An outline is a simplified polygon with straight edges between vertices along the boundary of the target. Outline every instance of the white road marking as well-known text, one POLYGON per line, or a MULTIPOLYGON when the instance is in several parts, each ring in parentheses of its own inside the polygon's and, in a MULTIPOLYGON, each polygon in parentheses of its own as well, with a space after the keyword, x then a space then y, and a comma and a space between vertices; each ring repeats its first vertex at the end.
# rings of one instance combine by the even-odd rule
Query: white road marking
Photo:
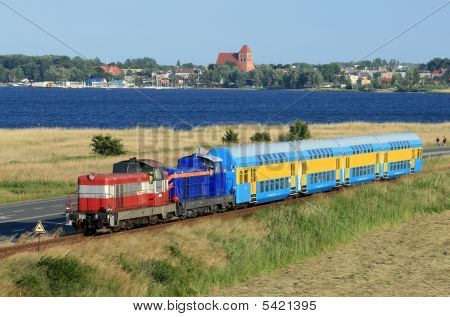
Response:
MULTIPOLYGON (((17 219, 12 219, 8 221, 4 221, 0 222, 1 225, 3 223, 14 222, 26 220, 41 218, 53 216, 58 216, 56 215, 63 216, 64 216, 64 213, 55 213, 53 214, 40 215, 36 216, 23 218, 17 219)), ((1 216, 0 219, 3 219, 1 216)), ((2 216, 5 217, 7 216, 2 216)), ((7 218, 9 218, 8 216, 7 218)))
POLYGON ((46 208, 44 207, 36 207, 32 209, 36 210, 40 210, 46 208))
POLYGON ((17 210, 11 211, 15 213, 26 211, 22 209, 23 210, 17 210))
POLYGON ((59 204, 61 205, 54 205, 50 207, 61 207, 66 205, 62 204, 59 204))
POLYGON ((0 208, 5 208, 10 207, 16 205, 25 205, 41 203, 45 202, 60 201, 66 201, 67 199, 68 198, 60 197, 62 198, 49 199, 39 200, 24 202, 15 203, 0 205, 0 208))

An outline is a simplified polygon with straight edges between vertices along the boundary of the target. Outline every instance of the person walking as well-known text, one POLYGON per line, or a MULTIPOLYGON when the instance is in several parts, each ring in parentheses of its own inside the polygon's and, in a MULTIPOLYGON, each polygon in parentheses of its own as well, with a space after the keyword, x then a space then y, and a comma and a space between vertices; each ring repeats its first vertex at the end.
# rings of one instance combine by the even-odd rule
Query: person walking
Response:
POLYGON ((445 147, 446 143, 447 140, 445 136, 443 136, 442 142, 445 147))
POLYGON ((438 136, 436 139, 437 146, 438 145, 439 147, 440 143, 440 140, 438 136))

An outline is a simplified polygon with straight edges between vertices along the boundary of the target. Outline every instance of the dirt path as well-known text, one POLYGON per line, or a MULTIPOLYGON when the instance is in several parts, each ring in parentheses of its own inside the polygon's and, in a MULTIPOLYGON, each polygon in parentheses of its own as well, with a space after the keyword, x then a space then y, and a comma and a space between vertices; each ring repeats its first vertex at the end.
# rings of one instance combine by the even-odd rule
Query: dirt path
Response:
POLYGON ((450 296, 450 210, 444 213, 420 216, 402 224, 389 228, 385 228, 369 234, 362 238, 347 245, 280 270, 272 274, 255 278, 245 283, 226 289, 216 291, 212 296, 450 296))

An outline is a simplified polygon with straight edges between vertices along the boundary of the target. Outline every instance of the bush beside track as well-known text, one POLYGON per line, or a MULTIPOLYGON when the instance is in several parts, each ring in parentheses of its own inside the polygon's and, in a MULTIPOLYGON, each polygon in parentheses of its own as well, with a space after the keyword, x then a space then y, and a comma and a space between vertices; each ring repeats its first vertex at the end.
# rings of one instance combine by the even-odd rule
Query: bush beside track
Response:
POLYGON ((346 243, 384 225, 394 225, 419 214, 442 212, 450 209, 450 158, 441 157, 426 160, 423 173, 404 177, 391 181, 376 182, 334 192, 315 195, 309 198, 290 201, 281 204, 264 206, 249 216, 223 219, 212 219, 184 224, 182 222, 155 232, 145 231, 96 240, 91 239, 82 245, 62 245, 47 249, 39 255, 31 252, 19 254, 0 260, 0 288, 2 296, 31 295, 72 296, 75 290, 78 296, 184 296, 207 295, 211 290, 229 286, 264 272, 271 271, 346 243), (81 267, 86 274, 74 280, 72 274, 66 274, 68 260, 74 271, 81 267), (50 285, 68 285, 55 288, 50 285))

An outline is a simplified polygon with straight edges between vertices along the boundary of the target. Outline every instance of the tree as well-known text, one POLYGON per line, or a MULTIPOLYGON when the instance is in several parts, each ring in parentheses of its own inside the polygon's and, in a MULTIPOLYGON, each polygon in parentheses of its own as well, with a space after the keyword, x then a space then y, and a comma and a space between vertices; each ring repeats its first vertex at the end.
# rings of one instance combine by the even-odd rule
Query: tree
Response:
POLYGON ((176 65, 178 68, 181 66, 181 63, 179 59, 178 58, 176 65))
POLYGON ((25 78, 25 76, 21 68, 22 67, 14 67, 9 73, 9 80, 12 81, 19 81, 25 78))
POLYGON ((318 69, 322 75, 324 80, 327 82, 336 82, 337 80, 338 75, 341 73, 341 69, 339 65, 335 64, 326 64, 318 66, 318 69))
POLYGON ((238 137, 238 133, 237 133, 231 129, 227 129, 223 137, 222 138, 222 142, 225 144, 230 144, 235 143, 236 145, 239 141, 238 137))
POLYGON ((271 137, 269 132, 265 131, 261 132, 257 132, 252 136, 250 137, 250 141, 255 143, 264 142, 269 142, 271 141, 271 137))
POLYGON ((141 77, 136 77, 134 80, 134 85, 138 87, 142 87, 143 85, 143 81, 141 77))
POLYGON ((124 147, 121 139, 115 138, 109 135, 96 135, 91 139, 92 143, 90 145, 92 148, 93 153, 98 154, 104 156, 115 156, 120 155, 125 153, 124 147))
POLYGON ((291 124, 290 125, 288 135, 288 137, 289 141, 293 141, 306 139, 310 138, 311 135, 308 126, 306 122, 300 120, 296 120, 291 124))
POLYGON ((0 66, 0 82, 5 82, 7 77, 8 77, 9 73, 8 75, 8 70, 6 69, 1 65, 0 66))

